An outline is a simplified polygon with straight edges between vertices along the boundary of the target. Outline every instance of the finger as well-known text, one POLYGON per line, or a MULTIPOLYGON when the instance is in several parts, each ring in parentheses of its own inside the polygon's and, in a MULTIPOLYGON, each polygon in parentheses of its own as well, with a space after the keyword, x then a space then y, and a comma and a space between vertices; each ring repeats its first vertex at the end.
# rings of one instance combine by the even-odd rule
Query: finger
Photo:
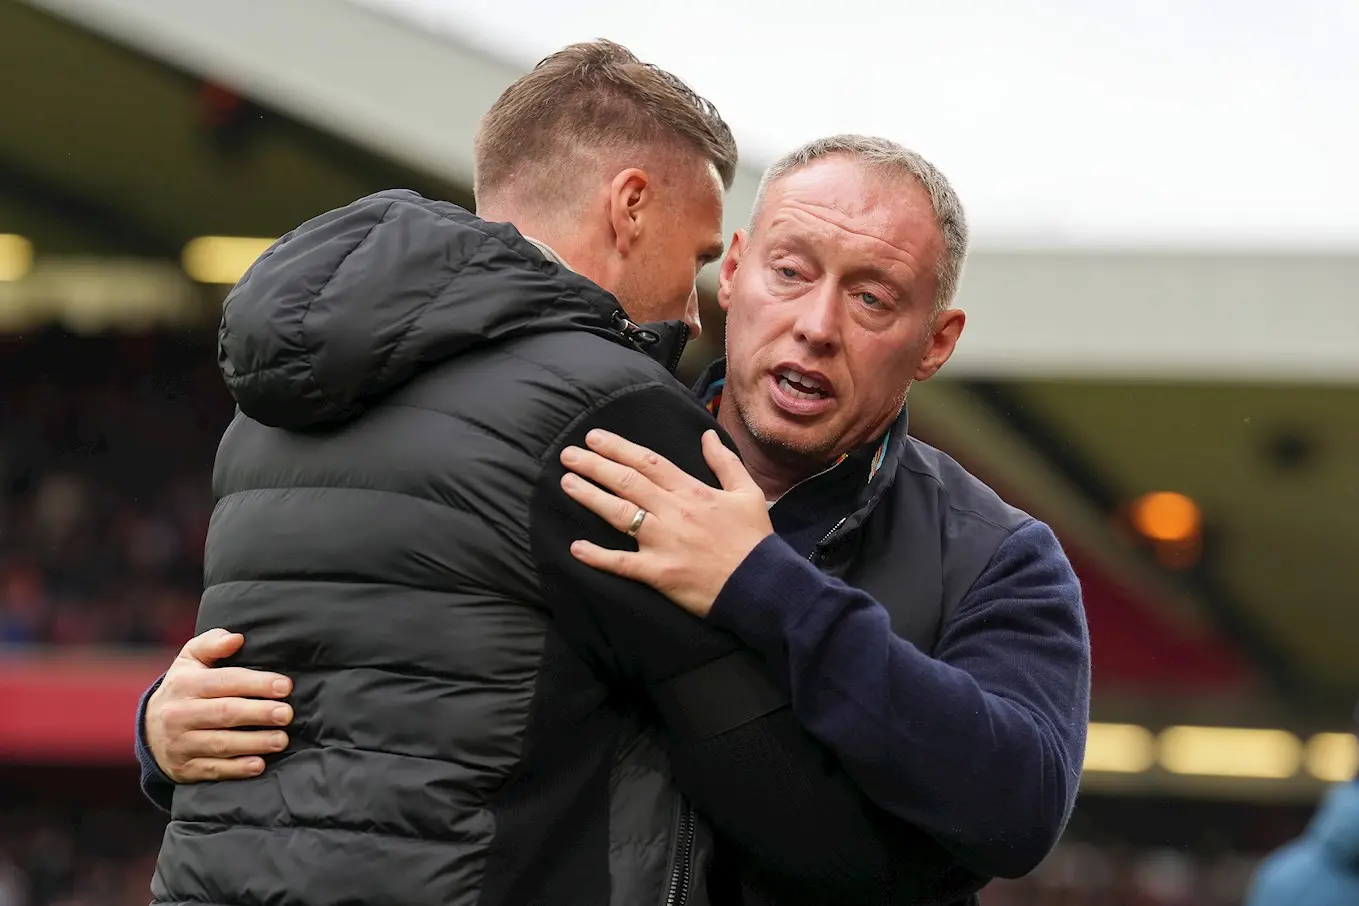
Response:
MULTIPOLYGON (((618 531, 625 532, 630 528, 639 510, 638 505, 617 497, 576 475, 568 473, 563 476, 561 481, 563 489, 568 496, 601 518, 618 531)), ((654 517, 649 515, 643 520, 642 529, 647 528, 647 522, 654 517)))
POLYGON ((216 667, 211 669, 192 672, 176 678, 176 683, 181 695, 187 698, 223 698, 227 697, 276 699, 285 697, 292 692, 292 682, 286 677, 275 673, 240 667, 216 667))
POLYGON ((195 661, 205 666, 210 666, 216 661, 236 653, 244 643, 244 637, 237 633, 232 633, 224 629, 214 628, 197 635, 186 643, 178 656, 195 661))
POLYGON ((177 760, 186 764, 198 759, 217 759, 274 754, 283 750, 288 745, 288 735, 282 731, 201 730, 182 734, 171 748, 171 755, 177 760))
POLYGON ((202 758, 188 762, 176 775, 173 779, 180 783, 204 782, 249 779, 260 775, 265 770, 265 763, 262 758, 251 756, 229 759, 202 758))
POLYGON ((737 455, 722 443, 716 431, 708 430, 703 434, 702 443, 705 460, 716 476, 724 490, 731 491, 757 489, 756 483, 737 455))
POLYGON ((600 429, 593 429, 586 434, 586 443, 589 449, 614 462, 633 469, 645 476, 659 487, 672 491, 681 489, 696 480, 665 458, 646 447, 634 443, 616 434, 600 429))
POLYGON ((562 452, 561 458, 564 465, 571 471, 592 481, 632 504, 654 511, 664 506, 664 492, 646 476, 630 466, 622 465, 592 451, 574 447, 567 447, 562 452))
POLYGON ((576 541, 571 546, 571 553, 578 560, 588 566, 629 579, 641 579, 641 574, 637 567, 638 554, 633 552, 612 550, 604 548, 587 541, 576 541))
POLYGON ((244 727, 262 727, 285 726, 292 722, 294 714, 290 705, 266 700, 233 698, 200 698, 167 704, 162 719, 168 733, 172 735, 205 730, 223 730, 244 727))

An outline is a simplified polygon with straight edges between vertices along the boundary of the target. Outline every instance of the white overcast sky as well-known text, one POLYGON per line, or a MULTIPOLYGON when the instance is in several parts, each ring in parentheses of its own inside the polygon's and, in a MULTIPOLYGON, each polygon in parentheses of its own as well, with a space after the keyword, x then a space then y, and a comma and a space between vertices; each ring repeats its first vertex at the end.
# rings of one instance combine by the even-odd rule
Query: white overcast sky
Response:
POLYGON ((644 58, 674 71, 720 106, 750 162, 766 163, 779 152, 814 136, 847 130, 887 135, 921 150, 950 174, 971 214, 979 240, 1172 245, 1320 246, 1359 249, 1359 0, 935 0, 689 0, 648 4, 644 0, 361 0, 418 18, 526 67, 564 43, 601 36, 621 41, 644 58))

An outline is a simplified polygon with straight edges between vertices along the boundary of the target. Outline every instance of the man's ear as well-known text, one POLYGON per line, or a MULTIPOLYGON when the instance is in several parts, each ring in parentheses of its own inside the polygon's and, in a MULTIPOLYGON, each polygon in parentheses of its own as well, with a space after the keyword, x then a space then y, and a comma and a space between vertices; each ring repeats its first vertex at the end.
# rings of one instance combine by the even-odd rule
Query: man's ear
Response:
POLYGON ((654 192, 649 175, 639 168, 628 168, 618 173, 611 181, 608 198, 608 213, 616 249, 619 255, 626 257, 643 233, 644 216, 654 199, 654 192))
POLYGON ((748 245, 748 237, 746 229, 738 229, 735 233, 719 269, 719 285, 717 299, 723 311, 729 311, 732 284, 743 255, 748 245))
POLYGON ((959 309, 950 308, 938 313, 935 317, 932 334, 920 365, 915 374, 914 380, 920 381, 928 380, 946 363, 953 353, 965 325, 966 317, 965 312, 959 309))

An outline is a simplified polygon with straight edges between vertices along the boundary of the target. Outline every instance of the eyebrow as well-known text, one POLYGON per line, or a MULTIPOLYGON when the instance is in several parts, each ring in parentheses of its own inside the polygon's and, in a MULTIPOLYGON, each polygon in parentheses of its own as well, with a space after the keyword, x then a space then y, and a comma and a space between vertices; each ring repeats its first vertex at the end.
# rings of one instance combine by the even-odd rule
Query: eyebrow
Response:
POLYGON ((910 291, 910 284, 913 280, 903 279, 905 275, 892 272, 877 265, 867 264, 850 269, 849 273, 854 276, 861 276, 875 279, 888 284, 905 293, 910 291))
MULTIPOLYGON (((914 272, 907 273, 895 273, 877 264, 865 263, 849 268, 846 276, 873 279, 892 287, 904 296, 910 296, 913 291, 912 286, 917 276, 914 272)), ((814 243, 802 236, 795 235, 771 236, 770 249, 772 253, 787 253, 809 255, 815 255, 814 243)))
POLYGON ((808 242, 805 238, 797 234, 787 235, 781 235, 771 228, 769 240, 769 253, 774 254, 788 253, 807 254, 813 254, 812 243, 808 242))

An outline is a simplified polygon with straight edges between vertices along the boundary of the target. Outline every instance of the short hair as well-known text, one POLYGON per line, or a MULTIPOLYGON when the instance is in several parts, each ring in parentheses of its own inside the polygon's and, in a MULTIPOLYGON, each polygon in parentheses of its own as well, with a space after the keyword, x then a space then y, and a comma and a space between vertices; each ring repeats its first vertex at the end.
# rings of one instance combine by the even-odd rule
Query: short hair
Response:
POLYGON ((624 46, 604 39, 571 45, 543 59, 536 67, 509 87, 483 117, 475 141, 475 195, 479 200, 508 190, 545 205, 569 202, 569 188, 563 187, 563 168, 579 168, 579 157, 659 147, 696 153, 712 163, 726 188, 731 188, 739 158, 733 134, 714 106, 669 72, 641 61, 624 46))
POLYGON ((936 272, 937 290, 935 301, 936 311, 948 308, 956 296, 968 250, 969 230, 961 201, 943 173, 920 154, 886 138, 853 134, 842 134, 815 140, 783 156, 765 171, 758 188, 752 212, 752 226, 758 218, 766 192, 778 180, 816 161, 833 156, 846 156, 873 168, 904 175, 914 180, 927 193, 944 245, 944 254, 936 272))

